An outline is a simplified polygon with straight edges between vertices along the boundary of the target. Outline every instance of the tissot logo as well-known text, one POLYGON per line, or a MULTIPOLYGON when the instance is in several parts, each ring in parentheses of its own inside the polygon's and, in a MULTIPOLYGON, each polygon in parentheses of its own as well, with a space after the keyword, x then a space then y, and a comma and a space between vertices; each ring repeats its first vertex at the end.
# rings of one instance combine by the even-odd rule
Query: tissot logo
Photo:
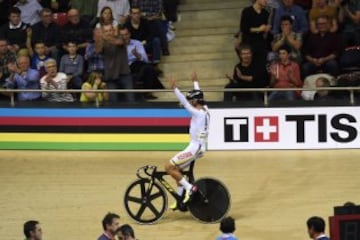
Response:
POLYGON ((254 117, 254 133, 255 131, 254 138, 255 142, 278 142, 279 140, 279 130, 278 117, 254 117))
MULTIPOLYGON (((279 142, 279 128, 278 117, 268 116, 264 117, 263 115, 258 117, 254 117, 254 142, 279 142)), ((237 118, 224 118, 224 136, 225 142, 249 142, 249 118, 243 117, 237 118)))

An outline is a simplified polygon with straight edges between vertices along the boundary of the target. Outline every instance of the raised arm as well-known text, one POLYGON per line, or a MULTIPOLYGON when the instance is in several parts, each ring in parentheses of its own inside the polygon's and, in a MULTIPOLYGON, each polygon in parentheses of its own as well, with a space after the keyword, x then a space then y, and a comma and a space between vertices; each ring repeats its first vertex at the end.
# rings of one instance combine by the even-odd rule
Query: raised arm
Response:
POLYGON ((196 90, 200 90, 200 88, 198 80, 197 72, 195 70, 192 74, 191 79, 193 81, 194 89, 196 90))
POLYGON ((184 107, 187 111, 188 111, 193 115, 197 114, 198 112, 198 110, 191 105, 186 98, 182 93, 177 87, 175 78, 174 77, 170 77, 172 78, 169 78, 169 83, 171 88, 174 89, 174 92, 176 96, 180 102, 184 107))

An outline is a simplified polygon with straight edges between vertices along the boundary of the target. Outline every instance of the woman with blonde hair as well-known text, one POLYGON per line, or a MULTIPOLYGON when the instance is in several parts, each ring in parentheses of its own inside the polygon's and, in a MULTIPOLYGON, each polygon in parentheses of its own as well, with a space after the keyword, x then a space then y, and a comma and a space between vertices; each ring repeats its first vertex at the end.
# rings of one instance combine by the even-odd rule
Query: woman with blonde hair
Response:
MULTIPOLYGON (((94 90, 107 89, 106 83, 103 81, 103 77, 101 73, 95 72, 91 72, 86 82, 84 82, 82 86, 82 90, 94 90)), ((109 98, 109 93, 107 92, 90 92, 84 91, 81 93, 80 100, 82 102, 92 102, 96 101, 96 100, 100 102, 107 101, 109 98)))

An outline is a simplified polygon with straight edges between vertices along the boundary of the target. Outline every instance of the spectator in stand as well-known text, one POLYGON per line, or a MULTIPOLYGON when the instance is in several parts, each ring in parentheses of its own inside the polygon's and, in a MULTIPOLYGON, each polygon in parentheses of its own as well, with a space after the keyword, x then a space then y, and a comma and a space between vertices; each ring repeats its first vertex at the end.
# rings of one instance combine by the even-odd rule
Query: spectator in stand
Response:
POLYGON ((151 56, 152 62, 156 65, 160 63, 161 51, 161 47, 160 38, 154 36, 151 30, 148 22, 145 18, 141 17, 141 12, 140 8, 136 7, 132 7, 130 13, 130 18, 126 21, 125 26, 130 32, 133 39, 140 41, 144 46, 147 53, 151 56))
POLYGON ((136 240, 135 233, 134 234, 134 229, 128 224, 124 224, 117 229, 116 234, 117 235, 119 240, 136 240))
POLYGON ((102 30, 100 29, 94 29, 93 36, 93 42, 89 43, 86 49, 85 54, 85 61, 86 59, 88 64, 87 71, 88 74, 93 72, 104 73, 104 58, 102 52, 96 50, 99 45, 101 44, 102 40, 102 30))
POLYGON ((321 217, 313 216, 307 220, 307 227, 308 233, 310 238, 314 240, 330 240, 325 234, 325 221, 321 217))
MULTIPOLYGON (((271 80, 270 81, 270 87, 277 88, 302 88, 302 83, 300 73, 300 69, 299 65, 295 62, 290 60, 290 55, 291 49, 286 45, 282 45, 278 50, 279 60, 277 63, 273 63, 270 67, 271 80)), ((295 100, 299 95, 300 97, 300 92, 290 91, 272 91, 269 97, 269 101, 276 100, 286 100, 291 101, 295 100)))
MULTIPOLYGON (((153 65, 149 64, 148 58, 144 48, 140 41, 133 39, 131 39, 131 35, 128 29, 124 28, 120 30, 120 35, 124 40, 127 47, 128 61, 133 78, 142 83, 142 86, 146 89, 150 89, 159 88, 159 84, 161 86, 160 80, 157 77, 157 73, 153 65)), ((143 98, 150 100, 158 98, 150 93, 145 93, 143 98)))
MULTIPOLYGON (((67 88, 68 78, 65 73, 58 72, 57 69, 57 64, 55 59, 49 59, 45 62, 45 66, 47 74, 40 79, 40 83, 42 91, 43 90, 66 90, 67 88)), ((71 94, 67 92, 42 92, 42 97, 48 101, 53 102, 73 102, 74 100, 72 94, 71 94)))
POLYGON ((299 6, 294 4, 294 0, 282 0, 282 4, 283 3, 280 7, 276 9, 275 13, 273 27, 273 31, 272 29, 273 34, 277 34, 280 32, 280 28, 281 20, 283 16, 289 16, 292 20, 292 31, 296 33, 300 33, 302 34, 306 33, 309 29, 309 28, 305 11, 300 7, 299 6))
POLYGON ((21 15, 21 21, 31 26, 39 22, 40 20, 40 12, 42 9, 42 7, 37 0, 18 0, 18 2, 13 6, 19 8, 22 14, 21 15))
POLYGON ((10 73, 9 69, 8 68, 8 64, 12 62, 16 62, 16 54, 12 51, 9 50, 8 45, 8 41, 4 38, 0 38, 0 87, 2 86, 6 78, 9 77, 10 73))
POLYGON ((76 9, 70 9, 67 14, 68 18, 68 22, 63 28, 63 38, 64 38, 62 42, 63 46, 63 49, 66 50, 66 44, 70 41, 75 42, 77 45, 78 49, 78 53, 83 56, 84 56, 86 47, 91 40, 92 33, 92 29, 90 28, 89 24, 84 21, 80 19, 80 14, 78 10, 76 9))
POLYGON ((340 10, 339 19, 343 26, 342 33, 342 47, 344 48, 352 46, 359 46, 360 44, 360 1, 356 0, 349 0, 343 2, 345 3, 341 5, 340 10))
POLYGON ((21 49, 27 48, 26 47, 27 34, 27 30, 30 26, 21 21, 21 12, 19 8, 15 7, 11 7, 8 14, 9 22, 1 27, 0 32, 0 37, 7 39, 9 44, 8 46, 10 50, 17 52, 21 49))
MULTIPOLYGON (((265 66, 266 64, 267 56, 270 49, 270 34, 271 26, 269 23, 270 20, 269 13, 264 9, 266 5, 266 0, 255 0, 254 5, 250 6, 243 9, 240 22, 240 31, 242 34, 242 40, 241 44, 250 45, 253 52, 254 60, 258 63, 265 66)), ((239 45, 237 49, 239 55, 239 45)))
POLYGON ((106 214, 102 221, 102 224, 104 232, 98 239, 99 240, 111 240, 115 239, 116 231, 119 228, 120 224, 120 216, 114 213, 110 213, 106 214))
POLYGON ((338 31, 338 15, 337 8, 334 6, 329 5, 326 0, 314 0, 315 2, 314 6, 311 9, 309 13, 310 29, 311 33, 315 34, 318 33, 317 19, 321 16, 325 16, 329 19, 330 23, 330 26, 329 31, 334 33, 338 31))
POLYGON ((60 28, 53 22, 53 14, 51 10, 47 8, 45 8, 40 11, 40 17, 41 21, 33 26, 32 27, 32 33, 31 42, 33 46, 36 42, 41 42, 45 43, 45 53, 46 55, 50 54, 52 58, 56 59, 58 62, 59 58, 59 51, 58 47, 60 42, 59 37, 60 28))
POLYGON ((100 28, 105 25, 112 25, 115 31, 115 35, 118 35, 118 28, 119 22, 114 19, 112 10, 111 8, 106 6, 106 7, 103 8, 100 13, 99 21, 96 25, 96 28, 100 28))
POLYGON ((75 42, 69 41, 66 46, 66 47, 68 54, 63 55, 60 62, 59 71, 64 73, 67 75, 68 79, 68 84, 69 88, 74 89, 80 89, 83 83, 83 78, 84 60, 83 56, 77 54, 77 46, 75 42))
POLYGON ((39 222, 34 220, 30 220, 30 221, 25 222, 23 228, 23 232, 25 236, 25 240, 42 240, 42 230, 39 222))
POLYGON ((31 58, 31 68, 37 70, 39 73, 39 79, 43 77, 46 73, 45 67, 45 63, 50 57, 50 56, 46 54, 46 45, 42 42, 38 42, 34 44, 34 51, 33 48, 32 49, 31 44, 29 44, 29 47, 28 47, 31 58))
MULTIPOLYGON (((6 84, 5 82, 4 88, 11 89, 40 89, 39 82, 39 74, 37 70, 30 68, 30 59, 25 56, 21 56, 17 58, 16 63, 12 62, 8 64, 8 68, 10 72, 10 76, 6 80, 6 84)), ((16 94, 19 101, 31 101, 38 100, 41 96, 41 92, 20 92, 16 94)))
MULTIPOLYGON (((102 52, 104 59, 104 64, 105 80, 107 83, 109 89, 117 89, 121 88, 128 89, 133 89, 133 82, 130 69, 128 62, 127 49, 124 41, 122 37, 115 36, 114 28, 110 25, 103 25, 102 28, 102 37, 96 43, 96 52, 98 53, 102 52)), ((126 92, 125 95, 126 101, 131 102, 135 101, 134 92, 126 92)), ((114 93, 110 93, 110 101, 114 102, 118 102, 118 94, 114 93)))
POLYGON ((330 29, 330 23, 329 18, 325 16, 322 16, 317 19, 317 27, 316 34, 311 33, 306 41, 304 48, 304 54, 306 62, 303 65, 302 73, 304 78, 310 75, 320 71, 327 73, 333 76, 337 76, 338 72, 338 65, 336 59, 338 55, 339 45, 339 40, 337 34, 329 31, 330 29))
MULTIPOLYGON (((264 87, 268 85, 268 76, 265 65, 260 65, 253 61, 253 54, 250 46, 246 45, 242 45, 240 49, 240 62, 235 66, 233 75, 232 79, 228 74, 227 77, 232 81, 224 87, 226 88, 260 88, 264 87)), ((224 101, 233 101, 234 96, 236 100, 246 101, 249 100, 256 100, 260 98, 259 93, 255 92, 224 92, 224 101)))
MULTIPOLYGON (((311 89, 316 88, 317 84, 316 83, 318 79, 326 79, 323 81, 329 81, 331 86, 332 86, 336 85, 336 81, 334 77, 328 74, 324 73, 318 73, 309 76, 304 79, 303 84, 303 89, 311 89)), ((314 100, 314 95, 315 97, 316 91, 314 90, 303 90, 301 94, 302 99, 307 101, 311 101, 314 100)))
MULTIPOLYGON (((314 101, 327 101, 332 100, 336 97, 333 96, 333 92, 332 92, 329 90, 322 90, 318 89, 315 94, 314 97, 314 101)), ((323 78, 321 77, 317 79, 315 83, 317 88, 331 87, 330 81, 327 78, 323 78)))
POLYGON ((114 16, 114 20, 120 24, 124 24, 129 14, 130 10, 130 5, 129 0, 99 0, 98 3, 98 8, 97 17, 100 18, 102 9, 107 6, 108 7, 110 7, 114 16))
MULTIPOLYGON (((55 13, 60 13, 67 12, 69 9, 70 0, 38 0, 43 7, 46 8, 50 9, 55 13)), ((85 1, 83 1, 87 3, 88 1, 89 0, 85 1)), ((78 1, 73 1, 76 2, 78 1)))
POLYGON ((290 58, 300 64, 301 62, 301 54, 300 49, 302 45, 302 35, 303 34, 292 31, 292 27, 293 21, 291 17, 287 15, 285 15, 281 17, 280 25, 281 31, 280 33, 275 35, 272 44, 272 54, 274 54, 270 59, 270 60, 274 60, 278 59, 278 57, 277 53, 280 47, 284 45, 286 45, 290 47, 290 58))
POLYGON ((71 1, 71 8, 78 9, 81 15, 81 19, 82 19, 89 24, 91 25, 89 26, 94 26, 96 21, 97 8, 98 0, 88 0, 84 1, 71 1))
POLYGON ((152 35, 159 38, 160 40, 162 50, 162 54, 166 56, 170 55, 168 42, 167 37, 167 33, 164 27, 162 16, 163 12, 163 7, 162 0, 137 0, 135 1, 134 2, 134 6, 138 7, 141 11, 143 16, 147 19, 150 25, 150 30, 152 31, 152 35))
MULTIPOLYGON (((82 88, 82 90, 100 90, 107 89, 107 86, 103 79, 103 75, 101 73, 93 72, 88 76, 88 77, 87 81, 83 83, 82 88)), ((109 93, 107 92, 89 92, 83 91, 81 94, 80 98, 80 102, 93 102, 97 101, 101 103, 102 102, 107 101, 109 98, 109 93)))

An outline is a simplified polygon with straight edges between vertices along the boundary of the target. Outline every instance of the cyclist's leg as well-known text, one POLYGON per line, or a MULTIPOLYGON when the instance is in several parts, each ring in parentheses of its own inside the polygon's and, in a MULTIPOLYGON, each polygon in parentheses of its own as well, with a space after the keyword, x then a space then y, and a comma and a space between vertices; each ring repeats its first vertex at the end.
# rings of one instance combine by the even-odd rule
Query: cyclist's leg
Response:
MULTIPOLYGON (((195 160, 198 155, 197 155, 200 148, 198 144, 192 143, 190 143, 184 150, 178 153, 166 164, 165 169, 169 175, 171 175, 176 181, 178 185, 178 191, 177 191, 179 195, 182 195, 184 188, 189 192, 193 187, 193 185, 185 178, 181 172, 181 170, 185 168, 190 165, 191 162, 195 160)), ((176 209, 176 204, 171 204, 170 209, 176 209)))

